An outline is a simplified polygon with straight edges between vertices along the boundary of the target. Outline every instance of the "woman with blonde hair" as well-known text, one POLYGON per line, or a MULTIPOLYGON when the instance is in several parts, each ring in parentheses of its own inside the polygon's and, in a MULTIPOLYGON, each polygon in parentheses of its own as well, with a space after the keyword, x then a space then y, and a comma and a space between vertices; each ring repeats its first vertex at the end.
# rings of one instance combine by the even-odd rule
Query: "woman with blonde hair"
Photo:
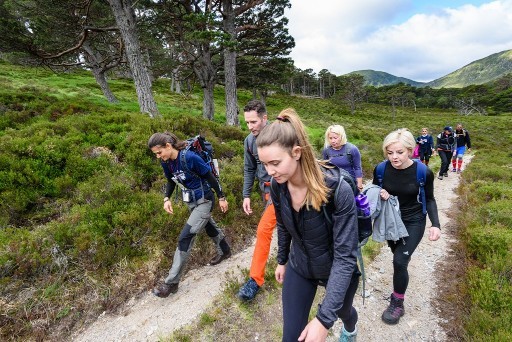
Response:
POLYGON ((375 167, 373 184, 381 186, 380 198, 385 201, 389 200, 391 195, 398 198, 401 219, 409 235, 396 241, 391 240, 387 241, 393 255, 393 291, 390 297, 390 303, 388 307, 383 313, 381 319, 388 324, 397 324, 405 313, 404 306, 404 300, 409 281, 408 265, 415 250, 423 237, 425 230, 427 213, 432 224, 428 236, 431 241, 439 240, 441 233, 436 202, 434 196, 434 174, 429 168, 419 162, 414 162, 411 157, 416 144, 415 138, 409 130, 402 128, 390 133, 385 137, 382 147, 383 153, 386 159, 384 163, 384 174, 379 175, 377 171, 380 166, 375 167), (422 200, 420 194, 420 186, 417 175, 420 167, 424 168, 426 173, 424 187, 426 206, 426 213, 424 213, 422 200))
POLYGON ((271 197, 275 207, 278 235, 278 265, 275 272, 276 280, 283 285, 282 299, 283 307, 283 341, 325 341, 328 331, 337 319, 341 318, 343 322, 340 341, 355 341, 358 316, 356 310, 352 305, 359 281, 360 274, 356 264, 356 255, 358 241, 356 209, 353 190, 340 176, 340 170, 331 164, 318 161, 315 157, 304 126, 295 111, 290 108, 282 111, 275 122, 265 127, 258 136, 257 145, 259 158, 272 178, 271 197), (326 292, 315 318, 308 323, 308 316, 318 285, 326 287, 326 292))
POLYGON ((340 125, 330 125, 325 132, 325 141, 322 153, 323 158, 342 169, 346 170, 352 177, 356 183, 360 192, 363 187, 362 175, 361 158, 360 152, 356 146, 348 142, 344 127, 340 125))

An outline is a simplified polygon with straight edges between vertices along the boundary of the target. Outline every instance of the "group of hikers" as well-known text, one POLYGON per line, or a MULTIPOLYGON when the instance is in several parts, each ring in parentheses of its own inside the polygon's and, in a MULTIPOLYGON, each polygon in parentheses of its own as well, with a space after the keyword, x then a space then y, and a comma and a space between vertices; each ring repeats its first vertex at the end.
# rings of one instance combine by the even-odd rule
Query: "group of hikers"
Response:
MULTIPOLYGON (((385 138, 381 147, 386 160, 374 169, 372 183, 364 188, 360 152, 356 146, 348 142, 344 128, 339 125, 328 126, 321 160, 317 159, 304 125, 295 110, 289 108, 280 112, 275 121, 270 123, 264 102, 252 100, 244 108, 244 118, 250 132, 244 141, 244 164, 243 209, 247 215, 252 215, 251 194, 256 178, 265 207, 257 228, 255 246, 248 279, 236 294, 241 301, 253 300, 265 281, 264 276, 274 230, 277 226, 278 247, 275 279, 282 284, 283 326, 283 341, 325 341, 329 330, 340 317, 343 323, 339 341, 356 341, 358 314, 352 303, 361 277, 357 263, 358 235, 358 213, 353 189, 343 176, 344 170, 349 173, 357 192, 367 191, 374 225, 391 226, 397 228, 382 233, 393 254, 393 286, 388 307, 383 311, 382 320, 388 324, 397 324, 404 313, 404 300, 409 281, 408 264, 425 231, 427 213, 432 224, 427 235, 431 241, 439 240, 441 233, 436 202, 434 196, 434 174, 427 165, 432 154, 437 150, 442 162, 439 178, 446 177, 451 157, 454 172, 460 172, 465 146, 471 147, 468 132, 458 123, 454 132, 448 125, 437 137, 437 145, 425 127, 417 138, 405 128, 392 131, 385 138), (315 317, 309 321, 309 314, 318 286, 326 287, 325 295, 319 306, 315 317), (393 215, 384 209, 387 205, 399 210, 399 215, 393 215), (421 162, 411 159, 417 145, 421 162), (417 182, 421 170, 424 176, 423 182, 417 182)), ((201 157, 186 148, 188 142, 179 140, 173 133, 153 133, 148 142, 148 147, 161 162, 167 180, 163 208, 170 214, 174 213, 170 199, 177 186, 191 213, 180 234, 172 265, 166 278, 152 290, 157 297, 166 297, 177 291, 180 279, 197 234, 204 229, 216 246, 217 253, 209 263, 214 266, 231 256, 231 249, 222 231, 211 216, 215 203, 214 191, 222 213, 229 209, 219 181, 201 157)))

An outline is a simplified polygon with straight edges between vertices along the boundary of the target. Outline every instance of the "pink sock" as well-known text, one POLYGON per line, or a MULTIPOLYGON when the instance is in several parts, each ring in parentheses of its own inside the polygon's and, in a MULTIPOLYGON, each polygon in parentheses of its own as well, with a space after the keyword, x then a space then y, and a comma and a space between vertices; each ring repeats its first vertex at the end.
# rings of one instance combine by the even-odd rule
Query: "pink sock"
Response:
POLYGON ((394 291, 393 294, 395 297, 395 298, 400 299, 402 299, 403 300, 405 296, 405 294, 399 294, 394 291))

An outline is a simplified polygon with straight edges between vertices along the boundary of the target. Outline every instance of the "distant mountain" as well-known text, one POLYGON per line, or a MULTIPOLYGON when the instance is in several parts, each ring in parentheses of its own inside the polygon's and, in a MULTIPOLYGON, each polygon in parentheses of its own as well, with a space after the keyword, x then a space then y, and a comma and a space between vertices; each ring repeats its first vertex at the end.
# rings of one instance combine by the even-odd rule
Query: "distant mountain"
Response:
POLYGON ((408 84, 417 87, 421 87, 425 85, 425 83, 421 82, 414 81, 406 78, 394 76, 394 75, 382 71, 366 70, 358 70, 360 71, 355 71, 348 74, 357 74, 362 75, 365 79, 365 85, 371 85, 376 87, 396 84, 401 83, 408 84))
POLYGON ((417 87, 423 87, 428 86, 434 88, 460 88, 472 85, 484 84, 497 79, 509 73, 512 73, 512 50, 506 50, 475 61, 449 74, 430 82, 419 82, 380 71, 368 70, 361 70, 352 72, 349 74, 361 74, 365 79, 365 85, 382 86, 397 84, 401 82, 407 84, 417 87))
POLYGON ((427 83, 426 85, 435 88, 460 88, 471 85, 483 84, 497 79, 507 74, 512 72, 512 50, 506 50, 489 56, 471 63, 447 75, 433 81, 427 83))

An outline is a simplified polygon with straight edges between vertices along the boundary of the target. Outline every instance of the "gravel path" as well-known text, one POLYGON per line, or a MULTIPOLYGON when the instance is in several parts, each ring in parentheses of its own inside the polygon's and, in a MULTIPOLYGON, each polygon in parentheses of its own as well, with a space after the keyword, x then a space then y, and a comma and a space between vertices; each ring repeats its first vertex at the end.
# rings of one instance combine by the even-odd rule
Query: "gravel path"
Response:
MULTIPOLYGON (((383 247, 378 257, 369 265, 365 265, 367 277, 366 288, 368 297, 363 305, 361 296, 356 296, 354 305, 359 311, 358 341, 446 341, 446 334, 439 325, 442 321, 432 303, 438 290, 438 284, 436 280, 436 266, 449 252, 454 239, 446 230, 442 230, 442 238, 435 242, 429 242, 427 229, 424 238, 413 255, 409 268, 410 274, 410 281, 405 301, 405 315, 396 326, 384 325, 380 317, 388 303, 385 298, 392 292, 392 256, 388 247, 383 247)), ((249 269, 254 245, 216 266, 206 266, 188 272, 180 284, 179 291, 166 299, 157 298, 149 292, 127 303, 118 315, 103 314, 90 326, 73 334, 72 341, 99 341, 103 342, 118 341, 156 341, 168 335, 178 328, 189 323, 207 308, 212 298, 221 292, 228 274, 240 275, 239 269, 249 269)), ((451 172, 449 177, 442 180, 435 180, 435 193, 442 228, 450 224, 447 215, 456 196, 455 191, 459 183, 460 176, 451 172)), ((332 329, 333 333, 327 341, 337 341, 341 325, 339 320, 332 329)), ((470 160, 471 156, 465 156, 465 166, 470 160)), ((273 239, 273 249, 277 239, 273 239)))

